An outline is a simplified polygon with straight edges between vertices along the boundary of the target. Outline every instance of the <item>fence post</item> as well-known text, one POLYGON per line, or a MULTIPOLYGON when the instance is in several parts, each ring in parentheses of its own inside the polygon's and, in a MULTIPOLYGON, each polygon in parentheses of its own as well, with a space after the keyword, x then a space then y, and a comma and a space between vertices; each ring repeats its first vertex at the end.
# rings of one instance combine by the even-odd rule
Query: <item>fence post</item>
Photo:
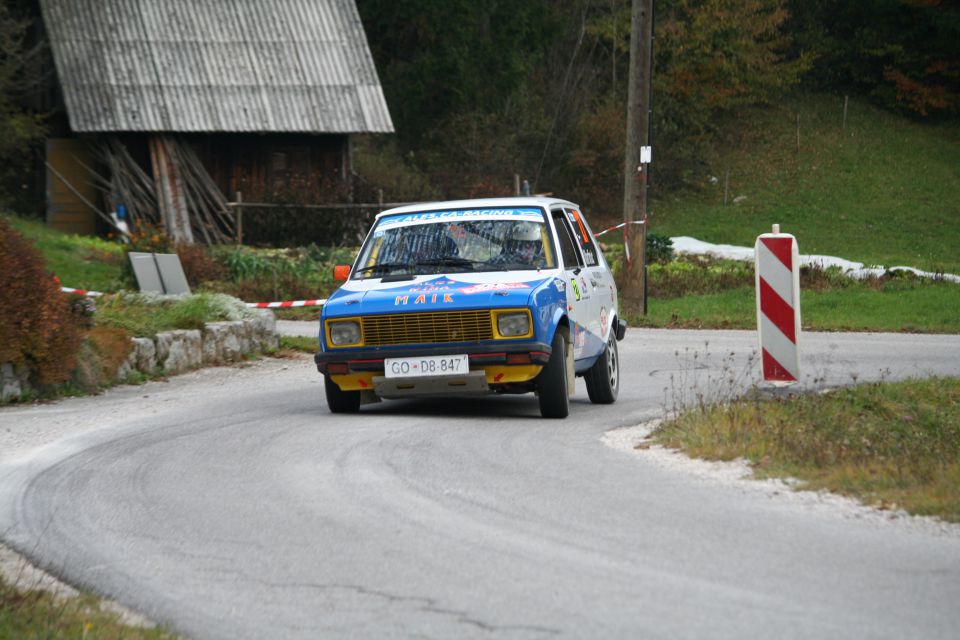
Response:
POLYGON ((235 207, 237 223, 237 236, 236 240, 238 245, 242 245, 243 241, 243 217, 242 196, 242 192, 238 191, 236 193, 236 207, 235 207))
POLYGON ((796 121, 796 150, 799 155, 801 146, 800 143, 800 114, 798 111, 796 121))
POLYGON ((514 196, 521 196, 520 185, 520 178, 519 174, 515 173, 513 177, 514 177, 514 196))

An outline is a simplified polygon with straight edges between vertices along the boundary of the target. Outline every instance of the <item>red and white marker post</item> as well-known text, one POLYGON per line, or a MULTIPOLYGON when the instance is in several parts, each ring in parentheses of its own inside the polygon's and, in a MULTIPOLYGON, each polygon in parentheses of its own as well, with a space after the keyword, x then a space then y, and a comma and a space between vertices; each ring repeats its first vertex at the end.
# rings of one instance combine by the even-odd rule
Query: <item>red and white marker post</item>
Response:
POLYGON ((774 223, 772 233, 759 235, 755 245, 757 308, 757 317, 763 379, 778 385, 797 382, 799 378, 799 339, 801 331, 799 269, 799 250, 795 237, 790 234, 780 234, 779 225, 774 223))

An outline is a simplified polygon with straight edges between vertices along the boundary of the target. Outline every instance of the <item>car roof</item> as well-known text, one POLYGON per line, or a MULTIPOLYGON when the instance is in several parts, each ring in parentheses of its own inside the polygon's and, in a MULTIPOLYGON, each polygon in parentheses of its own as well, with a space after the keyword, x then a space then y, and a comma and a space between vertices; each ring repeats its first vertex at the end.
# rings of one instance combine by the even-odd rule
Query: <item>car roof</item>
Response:
POLYGON ((425 202, 406 205, 385 210, 377 215, 377 219, 384 216, 406 213, 461 209, 500 207, 512 207, 531 206, 547 208, 557 204, 566 206, 577 207, 577 205, 569 201, 556 198, 540 196, 524 196, 520 197, 502 197, 460 200, 425 202))

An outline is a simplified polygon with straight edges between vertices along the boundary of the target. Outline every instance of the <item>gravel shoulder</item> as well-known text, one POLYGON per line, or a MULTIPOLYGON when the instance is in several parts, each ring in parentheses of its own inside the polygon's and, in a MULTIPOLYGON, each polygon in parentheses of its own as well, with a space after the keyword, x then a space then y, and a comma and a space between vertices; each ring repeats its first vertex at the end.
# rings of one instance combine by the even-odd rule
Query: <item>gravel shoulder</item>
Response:
POLYGON ((901 510, 883 510, 865 505, 854 499, 824 491, 803 490, 801 481, 793 478, 755 479, 749 463, 746 459, 731 461, 713 461, 689 457, 681 451, 667 448, 652 442, 650 435, 659 423, 659 419, 633 426, 610 430, 603 435, 602 440, 607 446, 636 457, 639 463, 653 465, 672 472, 682 473, 703 484, 721 487, 741 493, 761 496, 789 508, 808 510, 825 516, 862 521, 878 526, 883 526, 960 540, 960 525, 925 516, 913 516, 901 510))

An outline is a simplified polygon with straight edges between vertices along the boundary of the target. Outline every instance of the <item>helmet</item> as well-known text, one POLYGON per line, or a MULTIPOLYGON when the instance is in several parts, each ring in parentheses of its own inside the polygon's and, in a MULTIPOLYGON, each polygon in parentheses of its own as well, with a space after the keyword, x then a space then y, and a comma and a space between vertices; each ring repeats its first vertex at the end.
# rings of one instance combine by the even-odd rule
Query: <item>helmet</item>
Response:
POLYGON ((535 264, 539 263, 542 250, 542 240, 539 223, 531 222, 518 222, 511 229, 503 246, 501 255, 508 261, 535 264))
POLYGON ((532 242, 541 240, 540 225, 533 222, 520 222, 515 225, 511 231, 510 239, 516 241, 532 242))

